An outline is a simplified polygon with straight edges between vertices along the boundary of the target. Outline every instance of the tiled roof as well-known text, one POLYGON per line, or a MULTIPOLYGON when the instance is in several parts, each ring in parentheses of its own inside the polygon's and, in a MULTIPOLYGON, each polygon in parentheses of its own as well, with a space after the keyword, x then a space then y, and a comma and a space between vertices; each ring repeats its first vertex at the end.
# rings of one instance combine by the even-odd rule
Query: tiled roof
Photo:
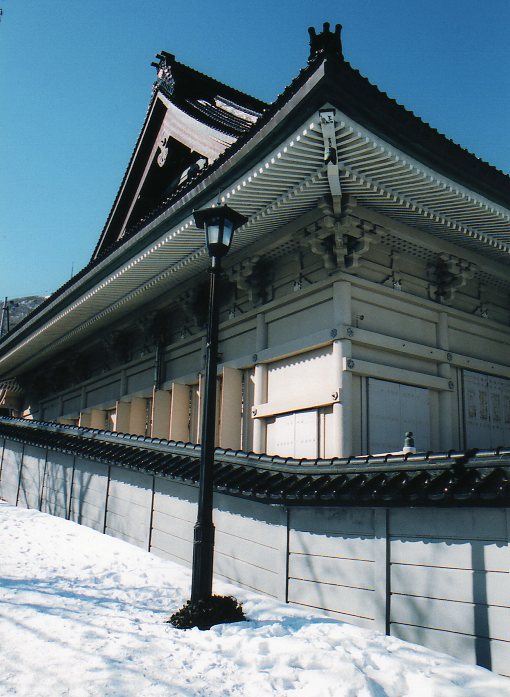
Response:
MULTIPOLYGON (((446 137, 389 96, 372 83, 343 58, 329 58, 325 65, 329 87, 334 87, 346 112, 356 104, 355 112, 351 116, 369 125, 375 118, 383 130, 390 127, 395 139, 404 139, 411 153, 426 160, 431 158, 439 171, 446 169, 461 181, 466 180, 468 185, 505 206, 510 206, 510 177, 446 137)), ((90 272, 116 250, 122 247, 148 224, 181 199, 227 161, 247 143, 256 137, 262 128, 285 107, 321 66, 325 59, 320 54, 302 70, 267 109, 264 103, 175 61, 174 66, 200 79, 220 85, 247 100, 253 100, 253 107, 262 113, 261 117, 212 163, 188 179, 141 220, 127 230, 122 238, 104 247, 96 258, 97 246, 91 261, 84 268, 57 290, 15 328, 22 329, 67 291, 75 285, 78 290, 80 281, 90 272)), ((119 191, 122 188, 143 132, 142 128, 119 191)), ((8 334, 0 340, 0 347, 9 343, 12 334, 8 334)), ((158 92, 154 92, 147 112, 149 113, 158 92)), ((381 134, 391 141, 388 133, 381 134)))
MULTIPOLYGON (((368 456, 326 460, 302 460, 219 449, 215 453, 214 487, 216 491, 261 502, 286 505, 399 506, 510 506, 510 447, 484 451, 425 453, 410 455, 368 456)), ((89 429, 5 417, 0 419, 0 436, 8 440, 34 445, 104 463, 197 485, 199 478, 200 446, 89 429)))
MULTIPOLYGON (((330 57, 325 69, 331 82, 342 96, 342 107, 348 115, 353 105, 359 103, 353 114, 362 124, 373 128, 375 122, 379 121, 382 136, 391 142, 390 129, 396 141, 406 139, 407 146, 402 146, 420 159, 432 158, 438 171, 455 172, 459 181, 469 177, 468 185, 476 191, 487 194, 504 205, 510 206, 510 176, 479 158, 440 132, 368 80, 344 58, 330 57), (352 104, 347 100, 354 98, 352 104)), ((307 82, 325 60, 323 55, 318 54, 291 82, 268 107, 254 125, 250 128, 216 160, 175 191, 142 220, 135 224, 126 232, 126 237, 131 236, 157 217, 197 184, 229 159, 260 131, 291 99, 307 82)), ((329 94, 325 97, 331 99, 333 95, 329 94)), ((399 147, 401 142, 394 142, 399 147)))
MULTIPOLYGON (((160 92, 183 111, 199 121, 209 125, 213 128, 237 138, 247 132, 253 126, 250 121, 236 116, 235 111, 245 116, 252 114, 255 122, 267 107, 265 103, 258 99, 227 85, 176 60, 173 55, 163 51, 159 56, 160 64, 168 68, 171 74, 170 87, 165 79, 157 79, 153 87, 153 94, 147 110, 146 116, 121 183, 92 256, 92 261, 104 258, 141 228, 138 224, 123 232, 122 237, 106 242, 105 238, 116 206, 128 178, 152 110, 153 105, 160 92), (233 108, 232 113, 225 109, 213 105, 219 96, 224 107, 229 103, 233 108)), ((157 68, 157 63, 151 64, 157 68)))

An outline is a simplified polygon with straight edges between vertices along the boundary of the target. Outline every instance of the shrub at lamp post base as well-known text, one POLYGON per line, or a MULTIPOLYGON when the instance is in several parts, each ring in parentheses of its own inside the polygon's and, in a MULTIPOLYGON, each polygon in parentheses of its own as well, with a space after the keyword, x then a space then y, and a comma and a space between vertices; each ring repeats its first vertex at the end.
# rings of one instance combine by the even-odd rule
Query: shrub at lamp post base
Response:
POLYGON ((242 621, 246 619, 241 606, 235 598, 231 596, 226 596, 212 595, 209 599, 201 600, 194 607, 190 600, 178 611, 171 616, 168 622, 178 629, 187 629, 195 627, 201 630, 207 630, 217 624, 237 622, 242 621))

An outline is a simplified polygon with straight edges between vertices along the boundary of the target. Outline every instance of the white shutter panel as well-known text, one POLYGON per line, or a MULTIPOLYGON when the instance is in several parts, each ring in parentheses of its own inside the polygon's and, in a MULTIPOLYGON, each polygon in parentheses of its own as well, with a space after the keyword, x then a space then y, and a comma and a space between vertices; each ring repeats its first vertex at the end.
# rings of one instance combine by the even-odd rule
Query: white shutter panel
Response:
POLYGON ((294 448, 294 433, 295 429, 294 424, 294 414, 286 414, 278 416, 273 419, 268 420, 267 424, 266 439, 266 452, 270 455, 278 455, 290 457, 293 456, 294 448))
POLYGON ((506 379, 503 381, 504 385, 502 389, 502 407, 503 417, 504 439, 504 445, 510 445, 510 380, 506 379))
POLYGON ((491 443, 490 404, 489 393, 488 380, 487 376, 482 374, 464 371, 464 411, 466 438, 466 447, 491 448, 491 443))
POLYGON ((280 415, 267 421, 266 440, 266 452, 271 455, 279 455, 283 457, 318 458, 318 414, 316 409, 289 414, 280 415))
POLYGON ((368 390, 369 424, 369 450, 370 454, 385 453, 401 450, 403 441, 403 436, 400 421, 400 403, 399 384, 391 382, 370 378, 368 390))
MULTIPOLYGON (((413 433, 416 448, 418 452, 422 452, 430 450, 430 417, 429 394, 427 389, 403 385, 399 385, 400 399, 400 419, 401 439, 400 450, 403 446, 404 434, 409 431, 413 433)), ((447 414, 446 418, 450 418, 447 414)))
POLYGON ((488 377, 488 388, 490 408, 490 424, 491 430, 490 447, 493 448, 510 444, 510 381, 505 379, 493 377, 488 377))
POLYGON ((418 451, 426 451, 430 449, 430 402, 428 390, 421 388, 370 378, 369 383, 368 401, 369 419, 369 450, 371 454, 377 454, 402 451, 405 433, 411 430, 415 439, 415 445, 418 451))
POLYGON ((294 457, 299 458, 318 458, 318 415, 317 410, 310 410, 295 413, 294 457))

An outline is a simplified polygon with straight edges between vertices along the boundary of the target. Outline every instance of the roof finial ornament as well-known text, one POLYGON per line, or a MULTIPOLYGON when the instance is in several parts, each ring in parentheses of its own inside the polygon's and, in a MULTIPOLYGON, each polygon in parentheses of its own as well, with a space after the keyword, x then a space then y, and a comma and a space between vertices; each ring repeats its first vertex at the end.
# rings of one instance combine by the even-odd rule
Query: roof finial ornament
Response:
POLYGON ((319 56, 327 57, 331 57, 335 56, 339 58, 343 57, 341 38, 341 33, 342 25, 336 23, 334 32, 330 32, 330 22, 324 22, 322 32, 317 34, 314 27, 309 27, 308 31, 310 36, 310 52, 308 62, 310 63, 319 56))
POLYGON ((175 60, 175 56, 164 51, 156 55, 158 62, 152 62, 151 66, 155 67, 157 71, 157 78, 154 84, 154 90, 161 86, 171 95, 173 94, 175 86, 175 81, 172 72, 172 67, 175 60))

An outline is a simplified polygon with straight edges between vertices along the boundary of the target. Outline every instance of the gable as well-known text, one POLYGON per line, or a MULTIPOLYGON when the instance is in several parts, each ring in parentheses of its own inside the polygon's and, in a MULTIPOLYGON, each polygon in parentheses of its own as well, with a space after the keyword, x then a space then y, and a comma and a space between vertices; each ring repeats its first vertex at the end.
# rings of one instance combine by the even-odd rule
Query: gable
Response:
POLYGON ((262 113, 263 103, 177 62, 171 54, 158 54, 160 62, 156 64, 158 76, 146 119, 114 204, 93 255, 92 260, 101 257, 116 242, 173 194, 181 186, 192 180, 197 173, 213 162, 242 135, 250 130, 262 113))

